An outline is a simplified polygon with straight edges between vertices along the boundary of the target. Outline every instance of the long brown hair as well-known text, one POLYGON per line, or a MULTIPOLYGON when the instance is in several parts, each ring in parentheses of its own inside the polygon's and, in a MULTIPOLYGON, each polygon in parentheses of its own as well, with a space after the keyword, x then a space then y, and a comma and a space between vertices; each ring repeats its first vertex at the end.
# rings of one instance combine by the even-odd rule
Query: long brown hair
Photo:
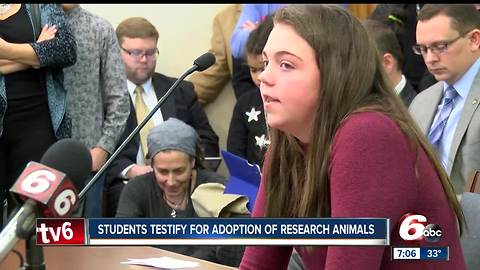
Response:
POLYGON ((423 148, 436 170, 444 190, 460 224, 463 224, 464 218, 452 186, 446 173, 436 157, 431 146, 414 122, 404 104, 389 85, 374 42, 358 20, 346 11, 333 5, 291 5, 276 12, 274 19, 275 23, 280 22, 291 25, 302 38, 306 40, 315 51, 317 64, 320 70, 320 86, 313 126, 308 149, 305 151, 298 139, 277 129, 271 129, 271 143, 269 151, 270 165, 267 170, 266 193, 266 216, 271 217, 330 217, 329 177, 328 172, 331 147, 334 134, 344 119, 353 113, 363 111, 375 111, 384 113, 394 120, 408 138, 414 153, 418 153, 419 147, 423 148))

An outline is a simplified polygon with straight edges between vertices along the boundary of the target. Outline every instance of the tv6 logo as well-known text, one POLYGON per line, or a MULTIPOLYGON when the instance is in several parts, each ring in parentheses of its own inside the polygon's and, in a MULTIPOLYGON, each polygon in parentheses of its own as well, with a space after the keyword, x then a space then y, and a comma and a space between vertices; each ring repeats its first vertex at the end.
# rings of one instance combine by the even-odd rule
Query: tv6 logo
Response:
POLYGON ((36 226, 37 245, 85 245, 85 223, 84 219, 77 218, 61 219, 47 218, 42 219, 37 219, 36 226))
POLYGON ((439 225, 435 224, 428 224, 426 216, 411 213, 407 213, 400 219, 399 234, 402 239, 406 241, 420 241, 424 239, 428 242, 437 242, 441 239, 443 232, 439 225))

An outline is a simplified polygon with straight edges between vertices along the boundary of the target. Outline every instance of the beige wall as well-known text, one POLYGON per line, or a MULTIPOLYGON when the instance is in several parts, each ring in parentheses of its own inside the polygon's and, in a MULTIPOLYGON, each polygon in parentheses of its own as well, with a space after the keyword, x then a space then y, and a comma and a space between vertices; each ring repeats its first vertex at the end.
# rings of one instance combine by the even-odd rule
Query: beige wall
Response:
POLYGON ((115 27, 123 20, 129 17, 139 16, 147 19, 156 27, 160 34, 159 47, 160 54, 157 63, 157 71, 170 76, 178 76, 190 67, 195 59, 200 55, 208 50, 212 28, 212 21, 215 14, 226 5, 224 4, 126 4, 83 4, 82 7, 101 17, 107 19, 115 27))
MULTIPOLYGON (((160 54, 157 63, 156 71, 171 76, 177 77, 190 67, 195 59, 209 49, 212 30, 212 22, 215 14, 227 5, 223 4, 141 4, 83 4, 82 7, 101 17, 107 19, 115 27, 125 18, 136 16, 144 17, 154 24, 160 34, 159 47, 160 54)), ((213 128, 218 135, 221 149, 226 149, 226 139, 235 100, 232 87, 229 83, 216 100, 205 108, 206 113, 213 128)), ((228 173, 223 162, 218 172, 227 177, 228 173)))

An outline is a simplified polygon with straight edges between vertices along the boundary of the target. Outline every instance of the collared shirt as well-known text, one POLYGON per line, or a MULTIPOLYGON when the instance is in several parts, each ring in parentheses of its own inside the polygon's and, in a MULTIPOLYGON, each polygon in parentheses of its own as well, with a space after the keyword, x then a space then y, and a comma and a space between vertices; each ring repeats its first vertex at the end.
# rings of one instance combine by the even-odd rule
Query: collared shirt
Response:
POLYGON ((394 90, 397 95, 400 95, 406 84, 406 79, 404 75, 402 74, 400 82, 394 87, 394 90))
MULTIPOLYGON (((453 84, 453 86, 456 90, 458 94, 454 101, 454 107, 450 115, 445 127, 443 135, 440 141, 439 148, 439 152, 442 165, 446 168, 453 163, 455 157, 453 156, 449 157, 449 153, 453 139, 456 128, 461 116, 463 109, 465 103, 471 88, 474 80, 479 70, 480 64, 480 57, 474 63, 467 71, 458 81, 453 84)), ((443 94, 449 86, 445 81, 443 87, 444 85, 443 94)))
MULTIPOLYGON (((147 106, 150 111, 155 107, 158 101, 152 82, 151 78, 140 86, 143 86, 144 91, 142 96, 147 106)), ((137 85, 127 79, 127 85, 129 94, 133 101, 135 101, 136 95, 134 91, 137 85)), ((160 109, 153 115, 152 119, 155 127, 163 121, 163 117, 160 109)), ((137 160, 136 165, 145 165, 143 152, 140 146, 137 153, 137 160)), ((122 177, 127 179, 126 172, 135 164, 133 164, 125 168, 122 172, 122 177)), ((137 123, 138 125, 141 121, 137 119, 137 123)))

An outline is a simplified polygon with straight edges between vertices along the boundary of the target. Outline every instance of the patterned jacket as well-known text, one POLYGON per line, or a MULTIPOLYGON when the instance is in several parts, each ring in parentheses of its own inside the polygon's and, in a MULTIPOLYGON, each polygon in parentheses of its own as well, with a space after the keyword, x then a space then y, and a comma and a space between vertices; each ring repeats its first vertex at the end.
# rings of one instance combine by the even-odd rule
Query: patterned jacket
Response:
POLYGON ((77 61, 75 65, 64 69, 65 77, 64 85, 67 92, 67 99, 68 111, 72 119, 72 137, 84 143, 86 147, 91 148, 97 146, 112 154, 115 149, 117 142, 123 131, 130 111, 129 102, 130 98, 127 89, 126 77, 118 43, 113 27, 109 22, 80 7, 66 12, 66 20, 77 41, 77 61))
MULTIPOLYGON (((71 136, 71 121, 66 111, 66 93, 63 84, 63 73, 62 68, 72 65, 76 62, 76 42, 69 28, 66 23, 64 13, 61 7, 56 4, 39 4, 41 25, 56 25, 57 31, 55 38, 37 43, 30 43, 39 60, 40 68, 44 70, 48 101, 52 123, 55 135, 57 139, 66 138, 71 136)), ((7 97, 4 76, 0 74, 0 137, 3 132, 3 121, 7 107, 7 97)), ((32 22, 32 27, 34 27, 30 5, 26 5, 27 12, 32 22)))

